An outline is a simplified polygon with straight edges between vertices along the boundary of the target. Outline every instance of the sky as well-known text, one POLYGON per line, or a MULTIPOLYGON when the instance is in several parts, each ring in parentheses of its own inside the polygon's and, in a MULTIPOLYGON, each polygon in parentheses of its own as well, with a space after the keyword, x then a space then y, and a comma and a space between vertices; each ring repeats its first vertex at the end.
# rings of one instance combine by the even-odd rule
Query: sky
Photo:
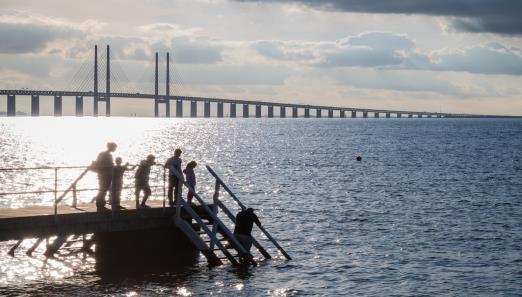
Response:
MULTIPOLYGON (((129 0, 81 1, 50 0, 44 1, 14 0, 0 0, 0 89, 92 90, 92 71, 94 44, 98 44, 101 66, 105 60, 105 45, 111 45, 112 91, 154 92, 154 53, 159 52, 160 93, 165 93, 165 54, 171 52, 171 94, 367 108, 464 113, 522 115, 522 1, 500 0, 294 0, 239 1, 231 0, 129 0)), ((113 114, 148 113, 153 106, 150 102, 140 101, 130 106, 122 101, 113 106, 113 114)), ((0 98, 0 111, 5 109, 5 98, 0 98)))

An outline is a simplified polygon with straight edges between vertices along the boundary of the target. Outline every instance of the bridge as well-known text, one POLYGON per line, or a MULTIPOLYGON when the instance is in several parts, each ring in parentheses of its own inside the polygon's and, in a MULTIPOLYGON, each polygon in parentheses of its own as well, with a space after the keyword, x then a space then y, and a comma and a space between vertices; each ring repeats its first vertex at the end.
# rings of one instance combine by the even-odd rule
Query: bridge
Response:
MULTIPOLYGON (((166 69, 165 94, 159 94, 158 53, 155 53, 154 88, 154 93, 130 92, 111 92, 111 57, 109 44, 106 48, 104 75, 105 73, 105 89, 103 93, 99 89, 99 77, 98 46, 94 50, 94 62, 92 76, 93 86, 92 91, 83 91, 79 90, 71 91, 35 90, 20 89, 0 90, 0 95, 7 96, 7 116, 16 116, 16 96, 31 96, 30 102, 31 116, 40 116, 40 96, 54 96, 54 116, 62 116, 63 97, 75 97, 75 116, 84 116, 84 97, 93 97, 93 116, 98 116, 99 102, 105 102, 105 116, 111 116, 111 98, 142 99, 154 100, 154 116, 159 117, 160 105, 164 105, 166 117, 171 117, 170 103, 175 101, 175 117, 184 117, 183 108, 183 102, 190 102, 190 117, 198 117, 198 103, 202 102, 204 111, 203 115, 206 119, 211 116, 211 104, 217 104, 217 118, 224 118, 224 105, 229 104, 229 115, 232 119, 237 117, 237 105, 242 106, 242 118, 250 118, 250 106, 255 106, 255 117, 260 118, 265 114, 269 118, 274 118, 274 108, 279 109, 279 118, 286 118, 288 109, 288 117, 297 118, 302 110, 304 118, 314 117, 319 118, 323 117, 323 111, 327 111, 327 118, 333 118, 334 114, 341 118, 349 117, 353 118, 360 117, 367 118, 370 114, 375 118, 384 117, 389 118, 393 117, 400 118, 404 117, 431 118, 510 118, 519 116, 487 115, 452 113, 380 109, 370 109, 349 107, 297 104, 253 100, 244 100, 173 95, 170 92, 170 54, 166 52, 166 69), (264 108, 266 113, 262 113, 264 108), (316 112, 311 114, 311 110, 316 112)), ((82 87, 86 86, 85 82, 81 82, 82 87)), ((126 77, 125 74, 119 76, 126 77)))

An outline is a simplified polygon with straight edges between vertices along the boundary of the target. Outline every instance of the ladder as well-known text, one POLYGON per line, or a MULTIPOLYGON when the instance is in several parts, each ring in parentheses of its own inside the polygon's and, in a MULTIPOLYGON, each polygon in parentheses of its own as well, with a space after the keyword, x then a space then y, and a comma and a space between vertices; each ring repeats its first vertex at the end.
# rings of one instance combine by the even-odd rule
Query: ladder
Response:
MULTIPOLYGON (((176 213, 174 217, 174 221, 176 225, 187 237, 193 244, 207 259, 210 266, 217 266, 223 264, 222 260, 228 259, 231 264, 235 266, 243 264, 251 264, 256 267, 257 264, 250 252, 246 250, 240 242, 217 215, 220 208, 228 218, 235 224, 235 217, 219 198, 219 193, 221 186, 225 189, 235 202, 245 211, 246 207, 215 172, 208 164, 206 168, 212 174, 215 179, 215 188, 213 199, 212 210, 187 182, 183 178, 179 172, 173 172, 179 180, 178 193, 178 198, 176 201, 176 213), (183 185, 193 194, 195 199, 201 204, 210 219, 205 222, 181 196, 181 190, 183 185), (190 218, 196 221, 195 228, 186 220, 182 218, 181 213, 182 209, 189 214, 190 218), (216 252, 223 254, 223 257, 219 257, 216 252), (231 251, 236 253, 234 256, 231 251)), ((282 253, 286 259, 291 260, 291 258, 286 252, 266 230, 263 226, 256 224, 265 235, 277 248, 282 253)), ((266 259, 273 258, 257 240, 253 239, 253 244, 263 256, 266 259)))

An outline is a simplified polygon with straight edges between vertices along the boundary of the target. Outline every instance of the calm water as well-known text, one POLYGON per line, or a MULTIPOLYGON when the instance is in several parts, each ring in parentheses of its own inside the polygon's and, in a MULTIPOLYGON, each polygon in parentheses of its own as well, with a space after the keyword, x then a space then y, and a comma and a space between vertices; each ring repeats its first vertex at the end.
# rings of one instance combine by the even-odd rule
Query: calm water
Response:
MULTIPOLYGON (((109 140, 116 141, 120 145, 115 155, 133 163, 153 152, 162 163, 178 145, 184 150, 183 161, 196 160, 202 165, 209 164, 218 171, 246 204, 257 208, 260 219, 293 257, 294 261, 286 261, 279 256, 247 270, 235 270, 228 265, 209 270, 204 259, 181 267, 136 268, 132 266, 110 270, 91 256, 81 254, 45 260, 40 249, 30 258, 22 252, 32 244, 29 240, 13 259, 5 254, 12 243, 0 243, 0 294, 112 295, 255 296, 322 296, 349 295, 374 296, 522 296, 522 120, 384 119, 175 119, 71 118, 1 118, 0 123, 0 167, 88 164, 109 140), (363 162, 354 161, 357 155, 363 155, 363 162)), ((52 173, 44 170, 26 175, 0 172, 0 193, 15 189, 44 189, 52 187, 52 173)), ((0 208, 52 203, 52 196, 0 197, 0 208)), ((210 202, 214 184, 202 166, 197 166, 198 190, 210 202)), ((79 172, 63 170, 60 174, 60 184, 66 185, 79 172)), ((89 175, 82 186, 92 186, 96 177, 89 175)), ((83 193, 79 198, 88 202, 94 193, 83 193)), ((125 199, 131 199, 130 193, 124 193, 125 199)))

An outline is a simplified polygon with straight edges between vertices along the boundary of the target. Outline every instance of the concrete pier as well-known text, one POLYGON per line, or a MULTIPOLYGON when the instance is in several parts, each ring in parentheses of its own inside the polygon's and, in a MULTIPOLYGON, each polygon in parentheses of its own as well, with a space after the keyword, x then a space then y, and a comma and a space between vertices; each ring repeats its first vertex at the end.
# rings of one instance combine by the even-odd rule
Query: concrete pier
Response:
POLYGON ((298 109, 297 107, 293 107, 292 110, 292 116, 293 118, 297 118, 298 116, 298 109))
POLYGON ((331 110, 328 110, 328 118, 333 118, 333 110, 329 109, 331 110))
POLYGON ((31 98, 31 116, 39 116, 39 96, 37 95, 32 95, 31 98))
POLYGON ((363 118, 368 118, 368 113, 369 112, 365 111, 363 113, 363 118))
POLYGON ((190 116, 193 118, 197 117, 197 101, 191 101, 191 105, 190 116))
POLYGON ((346 111, 342 110, 340 112, 340 118, 345 118, 346 117, 345 112, 346 111))
POLYGON ((322 110, 320 109, 316 109, 316 118, 321 118, 322 116, 322 110))
POLYGON ((261 116, 261 106, 260 104, 256 104, 255 109, 255 116, 256 118, 260 118, 261 116))
POLYGON ((232 118, 236 118, 236 105, 235 103, 231 103, 230 106, 230 117, 232 118))
POLYGON ((208 102, 204 102, 204 116, 205 118, 209 118, 210 116, 211 111, 211 107, 210 102, 206 101, 208 102))
POLYGON ((417 117, 418 118, 422 118, 423 117, 422 114, 418 114, 417 117))
POLYGON ((379 112, 375 112, 374 114, 374 118, 379 118, 380 116, 379 112))
POLYGON ((75 99, 75 112, 76 116, 83 116, 83 96, 76 96, 75 99))
POLYGON ((177 100, 176 103, 176 117, 180 117, 179 118, 183 117, 183 101, 181 100, 177 100))
POLYGON ((243 104, 243 108, 242 112, 243 114, 243 118, 249 118, 249 105, 247 104, 243 104))
POLYGON ((15 95, 8 95, 7 98, 7 115, 10 116, 16 116, 16 99, 15 95))
POLYGON ((412 118, 413 116, 413 114, 408 114, 408 118, 412 118))
POLYGON ((271 105, 269 106, 268 107, 268 118, 273 118, 274 111, 274 107, 271 105))
POLYGON ((62 96, 54 96, 54 116, 62 116, 62 96))
POLYGON ((352 111, 351 114, 351 118, 356 118, 357 116, 357 112, 356 111, 352 111))
POLYGON ((390 118, 391 117, 390 113, 386 113, 386 118, 390 118))
POLYGON ((219 118, 223 118, 224 114, 224 104, 222 102, 218 102, 217 105, 217 117, 219 118))
POLYGON ((309 118, 310 116, 310 109, 309 108, 305 108, 304 115, 305 118, 309 118))
POLYGON ((286 110, 285 106, 280 106, 280 118, 286 118, 286 110))
POLYGON ((402 114, 401 113, 397 113, 397 118, 402 118, 402 114))

